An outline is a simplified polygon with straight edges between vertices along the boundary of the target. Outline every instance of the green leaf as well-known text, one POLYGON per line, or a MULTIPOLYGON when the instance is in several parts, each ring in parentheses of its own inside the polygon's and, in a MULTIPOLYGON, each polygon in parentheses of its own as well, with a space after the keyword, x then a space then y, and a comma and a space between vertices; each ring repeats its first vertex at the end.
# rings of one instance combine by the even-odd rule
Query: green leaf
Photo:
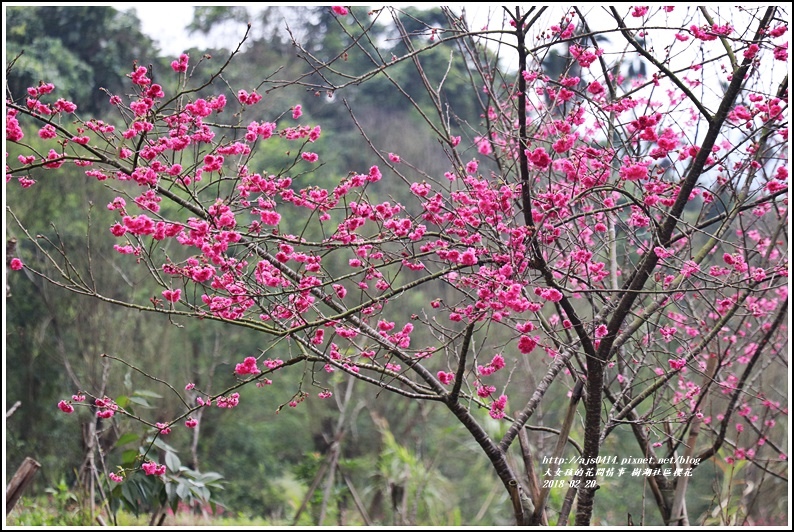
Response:
POLYGON ((143 501, 150 501, 151 493, 147 490, 147 486, 142 481, 137 481, 133 484, 137 487, 143 501))
MULTIPOLYGON (((158 448, 166 452, 177 453, 177 450, 173 447, 164 442, 160 437, 154 440, 153 445, 158 448)), ((151 438, 147 438, 147 443, 151 442, 153 437, 149 437, 151 438)))
POLYGON ((167 505, 168 502, 168 498, 164 483, 160 483, 158 487, 160 488, 158 489, 157 494, 158 502, 163 506, 167 505))
POLYGON ((121 489, 122 497, 127 506, 131 509, 136 516, 138 515, 139 511, 138 505, 136 501, 138 499, 133 495, 132 488, 132 482, 128 482, 121 485, 121 489))
POLYGON ((139 454, 138 450, 134 449, 124 450, 122 454, 121 462, 124 467, 128 467, 132 465, 136 461, 139 454))
POLYGON ((149 408, 149 409, 153 408, 144 398, 135 396, 129 397, 129 401, 145 408, 149 408))
POLYGON ((120 407, 126 409, 129 403, 129 398, 124 395, 120 395, 122 396, 118 396, 115 400, 115 403, 120 407))
POLYGON ((217 472, 205 472, 196 476, 197 481, 199 479, 208 484, 221 479, 225 477, 217 472))
POLYGON ((190 494, 190 490, 188 486, 183 482, 179 482, 179 483, 176 489, 176 493, 179 498, 185 501, 189 499, 190 494))
POLYGON ((129 443, 140 440, 140 435, 133 433, 126 433, 119 437, 119 438, 115 444, 115 447, 120 447, 129 443))
POLYGON ((177 500, 176 495, 176 486, 174 482, 168 482, 165 486, 166 493, 168 500, 172 503, 177 500))
POLYGON ((207 488, 203 487, 191 487, 190 490, 194 497, 194 498, 198 499, 202 501, 208 501, 210 497, 210 492, 207 488))
POLYGON ((176 454, 172 452, 166 452, 165 457, 165 462, 169 470, 175 473, 179 472, 181 466, 181 462, 176 454))
POLYGON ((135 390, 132 395, 135 396, 146 397, 158 399, 162 399, 163 396, 154 392, 147 390, 135 390))

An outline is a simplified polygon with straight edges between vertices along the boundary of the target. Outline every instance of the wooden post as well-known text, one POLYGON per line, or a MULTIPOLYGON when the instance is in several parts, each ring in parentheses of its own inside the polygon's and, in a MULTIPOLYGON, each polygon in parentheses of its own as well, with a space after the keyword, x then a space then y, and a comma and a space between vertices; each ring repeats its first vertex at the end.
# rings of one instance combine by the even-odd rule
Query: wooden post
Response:
POLYGON ((32 480, 35 473, 42 466, 36 461, 30 457, 26 457, 22 464, 18 469, 9 483, 7 488, 6 499, 6 515, 11 511, 25 490, 32 480))

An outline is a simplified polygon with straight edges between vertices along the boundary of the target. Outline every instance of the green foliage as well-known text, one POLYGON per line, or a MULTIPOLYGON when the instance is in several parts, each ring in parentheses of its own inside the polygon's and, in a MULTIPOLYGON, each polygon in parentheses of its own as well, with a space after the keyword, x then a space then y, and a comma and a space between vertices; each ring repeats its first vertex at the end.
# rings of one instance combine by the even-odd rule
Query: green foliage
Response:
POLYGON ((273 384, 264 389, 248 388, 240 390, 240 404, 236 407, 233 415, 218 409, 206 411, 202 419, 202 438, 200 442, 201 457, 212 457, 212 465, 223 473, 228 481, 224 498, 236 511, 244 511, 254 516, 279 518, 288 515, 292 500, 279 484, 289 477, 292 464, 301 462, 313 449, 311 430, 312 422, 306 409, 291 409, 281 414, 275 414, 279 399, 290 393, 290 384, 276 377, 273 384))
POLYGON ((120 12, 108 6, 9 6, 6 11, 6 44, 9 61, 24 51, 15 66, 14 73, 7 82, 15 99, 23 96, 27 87, 37 86, 40 80, 51 82, 83 110, 92 113, 101 110, 108 98, 99 89, 104 88, 113 93, 124 89, 127 74, 132 68, 132 61, 156 57, 153 41, 141 32, 139 19, 131 12, 120 12))
POLYGON ((220 25, 230 21, 241 23, 248 23, 249 15, 248 9, 244 6, 195 6, 193 16, 191 23, 187 26, 187 30, 192 33, 202 33, 207 34, 220 25))
POLYGON ((390 495, 393 525, 410 525, 420 523, 427 523, 434 526, 459 524, 460 514, 451 510, 458 508, 456 501, 450 499, 454 497, 451 483, 434 464, 430 463, 415 452, 398 443, 394 435, 384 423, 379 426, 383 447, 371 485, 382 490, 390 495))
MULTIPOLYGON (((746 520, 750 512, 750 502, 743 493, 748 483, 752 483, 748 477, 748 461, 739 461, 733 462, 731 454, 723 449, 718 454, 718 458, 714 463, 719 472, 715 492, 709 496, 703 495, 700 502, 708 504, 706 508, 698 512, 698 522, 704 526, 739 526, 747 524, 746 520)), ((768 519, 775 519, 770 515, 768 519)))
POLYGON ((110 493, 110 506, 114 514, 122 508, 132 512, 137 516, 144 512, 157 512, 166 507, 176 512, 181 504, 189 508, 208 505, 214 510, 218 502, 217 492, 224 489, 221 473, 209 472, 202 473, 182 465, 175 448, 165 443, 159 438, 148 437, 137 453, 125 453, 122 468, 135 470, 123 482, 113 487, 110 493), (140 469, 140 456, 148 454, 152 446, 161 452, 166 466, 165 476, 147 475, 140 469))
MULTIPOLYGON (((68 87, 74 89, 68 94, 75 100, 82 102, 88 101, 91 95, 92 83, 86 83, 86 80, 93 80, 93 70, 71 51, 63 48, 62 42, 56 38, 44 36, 39 36, 29 43, 23 44, 9 40, 7 44, 7 51, 9 59, 18 58, 14 63, 14 75, 12 83, 16 83, 16 87, 12 86, 13 94, 21 96, 23 89, 29 86, 37 86, 39 80, 47 80, 59 87, 68 87), (54 63, 51 59, 55 56, 59 56, 59 61, 54 63)), ((16 30, 21 32, 22 28, 16 30)))
POLYGON ((59 526, 82 527, 93 525, 91 518, 90 511, 82 505, 77 493, 72 490, 67 483, 65 478, 61 477, 57 483, 45 489, 47 497, 32 498, 23 496, 18 502, 11 514, 7 518, 6 524, 13 526, 59 526))
MULTIPOLYGON (((46 526, 51 527, 84 527, 95 526, 97 522, 91 522, 89 512, 81 512, 75 515, 65 512, 53 505, 49 497, 40 496, 36 497, 23 497, 7 517, 6 526, 21 527, 46 526)), ((243 516, 236 513, 227 511, 218 505, 215 512, 207 512, 181 511, 174 515, 169 514, 163 524, 167 526, 192 526, 201 525, 219 527, 229 527, 272 526, 286 524, 281 522, 243 516)), ((120 527, 133 528, 145 527, 149 525, 150 517, 142 514, 137 516, 131 513, 120 509, 115 516, 115 525, 120 527)))

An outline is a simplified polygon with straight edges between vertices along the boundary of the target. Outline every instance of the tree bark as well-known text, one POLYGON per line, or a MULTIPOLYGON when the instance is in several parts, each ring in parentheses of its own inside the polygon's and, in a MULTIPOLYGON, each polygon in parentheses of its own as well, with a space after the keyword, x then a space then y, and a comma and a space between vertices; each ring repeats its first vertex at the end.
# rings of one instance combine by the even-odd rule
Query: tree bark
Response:
POLYGON ((27 456, 22 464, 15 473, 8 485, 6 492, 6 516, 12 510, 27 487, 32 481, 35 474, 41 466, 37 461, 27 456))

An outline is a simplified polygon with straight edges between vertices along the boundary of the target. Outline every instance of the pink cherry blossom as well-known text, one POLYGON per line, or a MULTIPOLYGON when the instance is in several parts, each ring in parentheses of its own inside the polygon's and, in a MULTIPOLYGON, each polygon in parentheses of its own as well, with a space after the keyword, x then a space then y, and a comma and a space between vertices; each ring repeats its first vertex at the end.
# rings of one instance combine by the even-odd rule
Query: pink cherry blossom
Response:
POLYGON ((141 468, 147 476, 153 475, 158 476, 163 476, 166 472, 166 465, 159 465, 153 461, 149 461, 142 464, 141 468))
POLYGON ((648 6, 634 6, 634 7, 631 14, 632 17, 637 17, 637 18, 645 16, 648 12, 649 8, 648 6))
POLYGON ((534 350, 537 345, 539 337, 531 337, 524 335, 520 337, 518 345, 519 351, 522 353, 527 354, 534 350))
POLYGON ((162 292, 164 299, 170 302, 175 303, 179 301, 181 297, 181 289, 170 290, 170 289, 162 292))
POLYGON ((683 369, 686 365, 686 360, 682 359, 670 359, 668 362, 671 369, 675 371, 677 371, 683 369))
POLYGON ((507 396, 501 394, 498 399, 491 403, 489 414, 493 419, 502 419, 505 415, 505 411, 507 400, 507 396))
POLYGON ((454 373, 448 372, 440 371, 437 373, 437 377, 442 384, 447 385, 453 382, 455 377, 454 373))
POLYGON ((681 273, 684 277, 689 278, 694 274, 700 271, 699 265, 693 261, 687 259, 684 263, 681 269, 681 273))
POLYGON ((260 371, 257 367, 257 361, 255 357, 246 357, 243 362, 236 365, 235 369, 235 373, 239 375, 254 374, 260 373, 260 371))

